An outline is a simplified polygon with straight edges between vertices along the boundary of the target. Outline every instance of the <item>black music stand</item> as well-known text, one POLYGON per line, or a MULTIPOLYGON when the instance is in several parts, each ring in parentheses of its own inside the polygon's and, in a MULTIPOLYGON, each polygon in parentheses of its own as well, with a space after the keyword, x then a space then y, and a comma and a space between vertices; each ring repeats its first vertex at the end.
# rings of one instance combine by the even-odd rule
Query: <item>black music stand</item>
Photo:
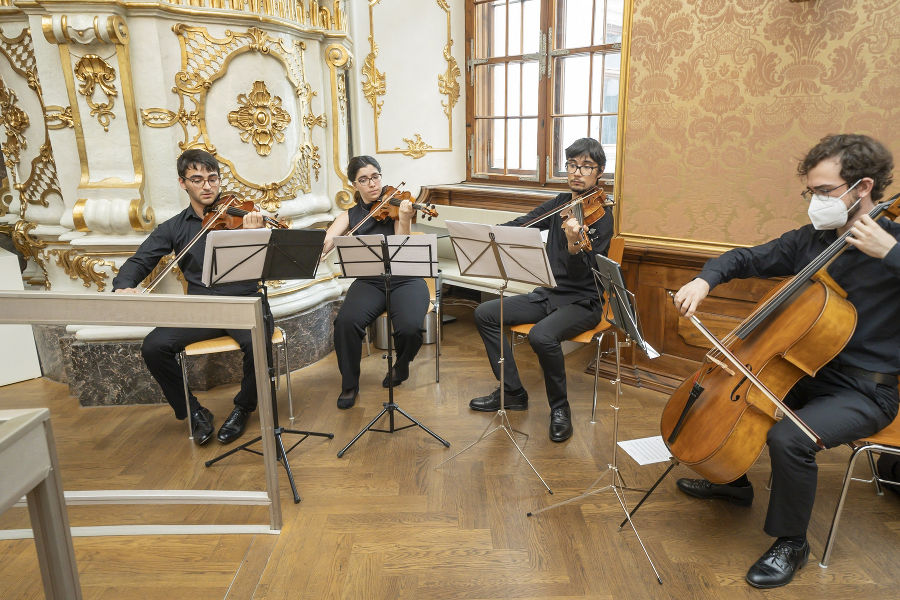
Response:
POLYGON ((551 495, 552 490, 531 462, 515 439, 512 433, 528 436, 512 427, 505 409, 504 329, 503 306, 504 293, 510 281, 552 287, 556 286, 544 244, 537 229, 508 226, 494 226, 472 223, 446 221, 461 275, 499 279, 500 315, 499 341, 500 355, 498 359, 500 378, 500 408, 476 440, 435 467, 439 467, 465 452, 498 430, 504 431, 519 453, 551 495), (495 422, 500 423, 492 428, 495 422))
POLYGON ((345 446, 336 454, 339 459, 367 431, 390 433, 417 426, 447 447, 451 444, 408 414, 394 402, 393 367, 393 336, 390 299, 391 293, 391 276, 437 277, 436 237, 432 234, 416 236, 402 235, 376 235, 340 236, 334 239, 343 277, 381 276, 385 284, 388 347, 386 356, 388 369, 388 389, 389 399, 378 414, 345 446), (410 423, 401 427, 395 427, 395 411, 404 416, 410 423), (377 429, 373 427, 387 413, 389 420, 389 429, 377 429))
MULTIPOLYGON (((631 519, 633 513, 629 513, 624 496, 626 490, 635 491, 625 484, 617 465, 618 445, 618 421, 621 391, 621 369, 620 350, 633 344, 639 347, 652 359, 660 355, 643 338, 633 295, 625 286, 619 264, 605 256, 595 255, 597 266, 593 271, 598 293, 602 297, 603 290, 606 290, 612 314, 609 323, 613 325, 614 349, 616 360, 616 379, 612 382, 616 385, 615 402, 610 405, 614 412, 612 460, 585 492, 573 498, 527 513, 528 517, 577 501, 608 490, 614 494, 626 516, 622 526, 626 522, 630 523, 637 539, 659 583, 663 582, 646 548, 631 519), (618 331, 625 332, 625 340, 620 343, 618 331), (608 475, 610 479, 605 485, 598 486, 608 475)), ((598 363, 595 368, 601 368, 598 363)))
MULTIPOLYGON (((264 296, 268 296, 264 281, 275 279, 314 279, 324 243, 325 231, 318 229, 249 229, 230 231, 213 231, 207 236, 204 259, 203 282, 208 286, 241 281, 258 281, 264 296)), ((333 438, 334 434, 284 428, 279 425, 276 395, 276 378, 272 364, 270 348, 271 333, 267 331, 267 347, 268 369, 270 378, 276 457, 283 464, 289 480, 295 504, 301 501, 288 459, 288 453, 310 436, 333 438), (281 436, 286 433, 304 436, 286 450, 281 436)), ((248 448, 261 440, 262 436, 258 436, 204 463, 207 467, 241 450, 262 456, 262 452, 248 448)))

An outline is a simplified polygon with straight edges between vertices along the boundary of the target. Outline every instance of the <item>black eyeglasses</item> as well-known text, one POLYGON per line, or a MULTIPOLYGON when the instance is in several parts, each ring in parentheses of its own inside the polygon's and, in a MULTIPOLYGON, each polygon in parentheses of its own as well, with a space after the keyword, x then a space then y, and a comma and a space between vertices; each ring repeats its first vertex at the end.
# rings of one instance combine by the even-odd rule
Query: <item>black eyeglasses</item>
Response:
POLYGON ((801 192, 801 196, 806 202, 810 202, 813 195, 819 194, 823 195, 827 195, 836 190, 849 184, 845 182, 829 189, 827 189, 820 187, 816 189, 812 189, 808 187, 801 192))
POLYGON ((193 185, 199 187, 203 187, 207 182, 212 188, 218 185, 220 181, 220 177, 217 175, 212 175, 206 178, 199 176, 190 177, 185 179, 193 185))
POLYGON ((357 179, 356 183, 361 186, 366 186, 369 182, 378 183, 381 179, 381 173, 376 173, 370 176, 364 176, 357 179))
POLYGON ((590 176, 597 170, 601 168, 596 165, 589 165, 587 164, 579 165, 574 162, 567 162, 565 166, 568 173, 577 173, 590 176))

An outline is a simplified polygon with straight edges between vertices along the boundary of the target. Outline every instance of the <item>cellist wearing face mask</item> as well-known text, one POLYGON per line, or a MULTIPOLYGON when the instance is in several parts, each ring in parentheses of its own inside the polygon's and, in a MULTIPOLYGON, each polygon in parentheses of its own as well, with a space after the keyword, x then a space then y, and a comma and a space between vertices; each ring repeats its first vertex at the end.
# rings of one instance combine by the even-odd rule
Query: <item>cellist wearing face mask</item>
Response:
MULTIPOLYGON (((884 145, 864 135, 833 135, 822 139, 799 164, 798 172, 807 185, 801 196, 808 202, 811 224, 786 233, 779 238, 757 247, 733 249, 707 262, 699 276, 682 287, 673 298, 682 315, 690 318, 713 287, 735 278, 791 276, 799 272, 845 232, 848 248, 827 267, 827 273, 845 292, 857 315, 856 327, 843 349, 813 376, 801 377, 783 400, 817 434, 828 448, 872 435, 892 422, 898 411, 898 375, 900 367, 900 225, 886 218, 873 219, 869 216, 892 181, 893 158, 884 145)), ((815 457, 819 448, 791 419, 784 418, 769 428, 767 442, 771 462, 772 486, 764 529, 776 541, 750 568, 745 579, 754 587, 769 588, 786 585, 808 560, 809 550, 806 534, 816 493, 817 472, 815 457)), ((701 499, 719 499, 746 506, 752 502, 754 492, 745 474, 729 484, 714 484, 704 479, 680 479, 677 484, 682 492, 701 499)))

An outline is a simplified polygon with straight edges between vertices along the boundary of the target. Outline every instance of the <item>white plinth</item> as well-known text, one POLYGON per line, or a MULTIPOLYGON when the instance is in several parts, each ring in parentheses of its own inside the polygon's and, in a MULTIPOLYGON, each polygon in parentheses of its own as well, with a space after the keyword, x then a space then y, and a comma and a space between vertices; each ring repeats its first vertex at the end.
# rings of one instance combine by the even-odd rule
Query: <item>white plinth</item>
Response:
MULTIPOLYGON (((0 354, 0 386, 40 377, 41 371, 31 325, 0 324, 0 338, 3 350, 0 354)), ((0 290, 15 291, 22 291, 24 288, 19 268, 18 258, 13 254, 0 248, 0 290)))

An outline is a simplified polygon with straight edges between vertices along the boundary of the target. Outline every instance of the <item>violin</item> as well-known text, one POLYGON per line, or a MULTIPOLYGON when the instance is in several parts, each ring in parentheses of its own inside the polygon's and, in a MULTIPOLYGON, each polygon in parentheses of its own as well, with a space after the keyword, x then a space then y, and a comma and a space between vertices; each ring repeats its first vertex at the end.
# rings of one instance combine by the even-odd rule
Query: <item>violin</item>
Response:
MULTIPOLYGON (((242 228, 244 215, 258 210, 252 200, 240 201, 234 194, 220 194, 214 203, 204 209, 203 230, 232 230, 242 228), (224 211, 219 211, 222 202, 226 204, 224 211)), ((288 229, 288 225, 276 219, 263 215, 263 222, 273 228, 288 229)))
POLYGON ((409 200, 413 208, 421 213, 429 220, 438 216, 433 204, 429 205, 415 202, 413 196, 408 190, 398 191, 397 188, 388 185, 383 187, 380 198, 387 196, 387 199, 375 203, 370 211, 369 216, 374 219, 380 221, 390 218, 395 220, 399 218, 399 207, 403 200, 409 200))
POLYGON ((589 227, 605 215, 605 207, 608 206, 605 192, 600 186, 593 186, 571 201, 569 206, 560 211, 561 218, 565 221, 574 216, 581 226, 579 234, 579 241, 575 243, 584 251, 591 251, 592 247, 589 236, 590 230, 585 230, 584 226, 589 227))

